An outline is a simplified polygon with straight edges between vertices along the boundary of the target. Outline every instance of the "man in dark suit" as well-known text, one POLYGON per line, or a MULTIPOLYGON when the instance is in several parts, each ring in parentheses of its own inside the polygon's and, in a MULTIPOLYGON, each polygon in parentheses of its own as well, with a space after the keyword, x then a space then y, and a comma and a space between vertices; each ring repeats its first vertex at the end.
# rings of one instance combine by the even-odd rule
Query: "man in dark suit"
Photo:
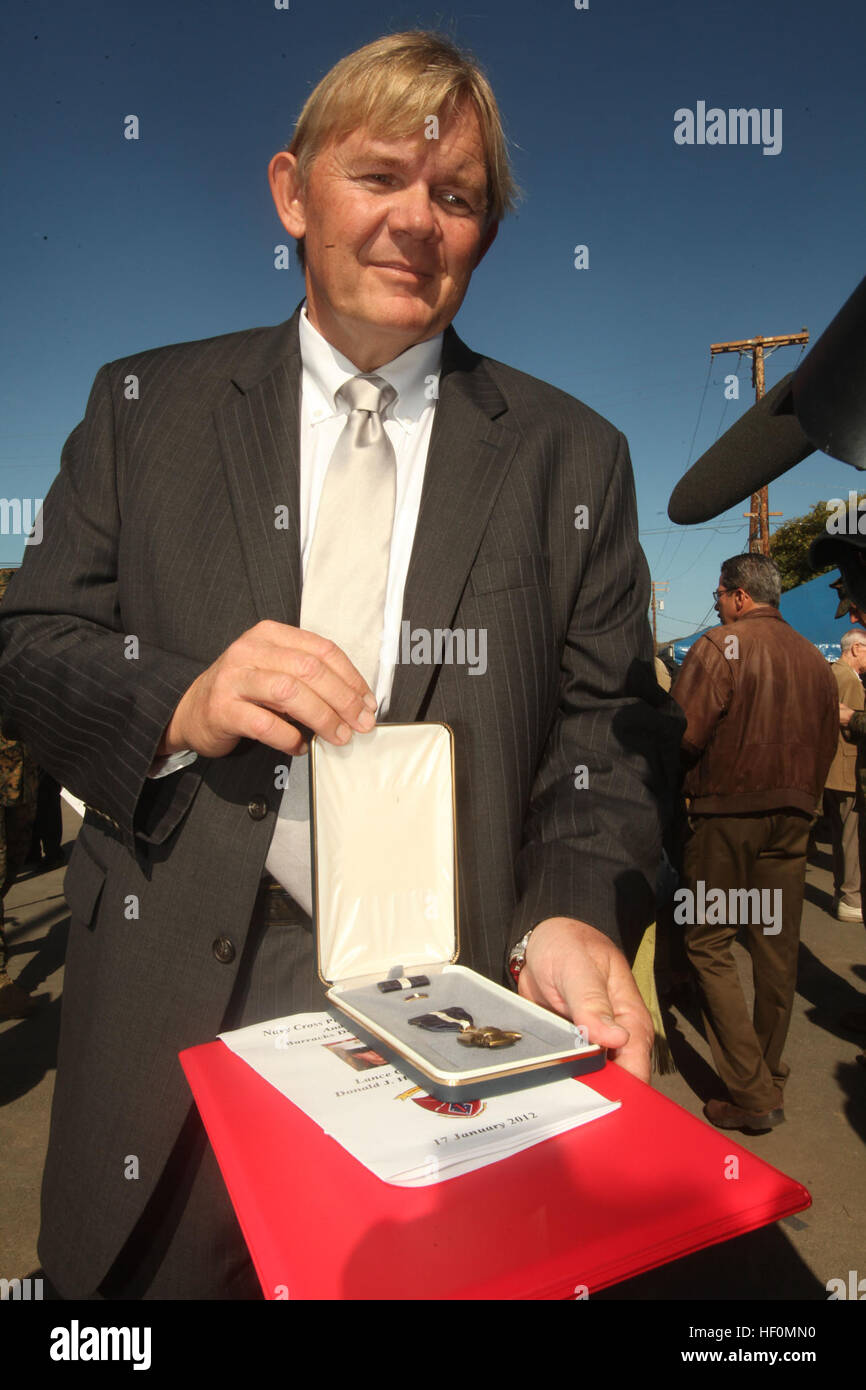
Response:
POLYGON ((102 368, 44 507, 44 544, 32 547, 3 607, 0 695, 4 715, 46 767, 89 806, 65 882, 72 917, 57 1086, 43 1192, 42 1262, 65 1297, 255 1297, 255 1279, 177 1062, 177 1051, 231 1027, 322 1005, 308 907, 309 846, 303 808, 288 806, 280 773, 303 765, 310 730, 337 744, 362 735, 374 721, 448 720, 455 732, 462 962, 502 981, 510 968, 522 994, 570 1017, 646 1080, 653 1032, 624 955, 651 917, 660 828, 659 792, 674 761, 682 726, 652 679, 647 570, 637 542, 633 484, 625 439, 601 417, 552 387, 470 351, 449 327, 512 195, 497 105, 482 73, 445 41, 416 33, 385 38, 342 61, 311 95, 289 148, 269 168, 277 212, 303 255, 307 300, 287 324, 149 351, 102 368), (396 460, 396 493, 378 623, 392 650, 365 668, 336 597, 322 605, 323 571, 372 519, 328 506, 334 462, 350 430, 396 460), (486 670, 456 661, 395 662, 405 624, 411 630, 485 633, 486 670), (362 378, 384 392, 378 405, 342 406, 342 389, 362 378), (304 625, 316 599, 323 617, 304 625), (315 546, 328 525, 324 559, 315 546))

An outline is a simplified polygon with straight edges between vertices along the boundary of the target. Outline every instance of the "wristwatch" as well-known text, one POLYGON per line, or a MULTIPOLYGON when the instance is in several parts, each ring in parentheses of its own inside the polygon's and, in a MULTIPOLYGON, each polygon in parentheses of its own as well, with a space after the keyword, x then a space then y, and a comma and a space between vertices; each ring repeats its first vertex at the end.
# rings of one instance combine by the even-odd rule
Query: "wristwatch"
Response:
POLYGON ((531 928, 518 942, 512 949, 509 956, 508 968, 514 984, 517 988, 520 973, 525 964, 525 958, 528 942, 534 928, 531 928))

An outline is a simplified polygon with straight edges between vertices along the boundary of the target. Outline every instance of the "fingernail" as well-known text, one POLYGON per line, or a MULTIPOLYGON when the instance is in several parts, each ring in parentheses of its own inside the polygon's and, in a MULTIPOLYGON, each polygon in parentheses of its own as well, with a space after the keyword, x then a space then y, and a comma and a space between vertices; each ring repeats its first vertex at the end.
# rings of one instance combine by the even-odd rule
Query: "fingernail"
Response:
POLYGON ((335 732, 335 736, 339 742, 347 742, 351 737, 351 729, 345 723, 341 723, 337 728, 335 732))
POLYGON ((375 715, 368 710, 364 710, 359 716, 357 721, 358 725, 362 731, 368 731, 374 727, 376 723, 375 715))
POLYGON ((375 713, 378 707, 378 703, 375 696, 371 694, 363 696, 363 702, 367 708, 375 713))

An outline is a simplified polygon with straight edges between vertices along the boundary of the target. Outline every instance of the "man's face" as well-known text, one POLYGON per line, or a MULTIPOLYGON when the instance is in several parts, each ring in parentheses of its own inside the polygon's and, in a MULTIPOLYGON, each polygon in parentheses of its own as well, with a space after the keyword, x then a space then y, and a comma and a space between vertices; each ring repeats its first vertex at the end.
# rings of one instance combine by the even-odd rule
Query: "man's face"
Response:
POLYGON ((717 595, 714 606, 721 624, 725 624, 736 620, 737 613, 734 596, 739 591, 735 589, 728 589, 720 575, 717 588, 717 595))
MULTIPOLYGON (((855 641, 848 650, 849 662, 856 674, 861 675, 866 674, 866 641, 855 641)), ((851 611, 859 614, 861 610, 853 609, 851 611)), ((857 621, 857 626, 862 625, 861 621, 853 620, 851 621, 857 621)))
POLYGON ((383 140, 364 128, 324 147, 313 161, 305 190, 289 170, 283 207, 274 191, 282 220, 293 235, 305 238, 307 311, 312 323, 328 340, 365 371, 382 364, 414 344, 433 337, 451 322, 464 298, 473 270, 495 237, 495 225, 485 231, 487 175, 478 117, 469 105, 447 124, 440 124, 438 139, 426 139, 422 130, 417 137, 383 140))

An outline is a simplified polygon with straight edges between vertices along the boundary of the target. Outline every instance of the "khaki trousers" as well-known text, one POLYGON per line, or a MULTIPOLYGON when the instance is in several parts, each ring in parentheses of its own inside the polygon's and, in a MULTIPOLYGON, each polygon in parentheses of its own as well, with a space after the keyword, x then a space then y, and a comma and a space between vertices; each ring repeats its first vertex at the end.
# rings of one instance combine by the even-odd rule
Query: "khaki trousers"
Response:
POLYGON ((829 789, 825 789, 823 797, 823 809, 830 829, 832 846, 834 886, 834 897, 852 908, 859 908, 861 904, 860 892, 861 874, 859 844, 859 815, 855 807, 855 793, 829 789))
POLYGON ((705 1028, 717 1071, 736 1106, 760 1113, 781 1105, 781 1092, 790 1068, 781 1060, 790 1021, 795 990, 807 847, 812 817, 799 811, 784 811, 755 815, 692 817, 692 833, 683 853, 684 884, 697 895, 721 888, 731 904, 730 889, 767 889, 766 903, 777 902, 776 889, 781 891, 781 930, 767 932, 759 913, 741 907, 730 915, 755 919, 714 924, 694 922, 686 926, 685 947, 698 977, 705 1028), (750 1018, 731 947, 742 927, 751 957, 755 999, 750 1018))

